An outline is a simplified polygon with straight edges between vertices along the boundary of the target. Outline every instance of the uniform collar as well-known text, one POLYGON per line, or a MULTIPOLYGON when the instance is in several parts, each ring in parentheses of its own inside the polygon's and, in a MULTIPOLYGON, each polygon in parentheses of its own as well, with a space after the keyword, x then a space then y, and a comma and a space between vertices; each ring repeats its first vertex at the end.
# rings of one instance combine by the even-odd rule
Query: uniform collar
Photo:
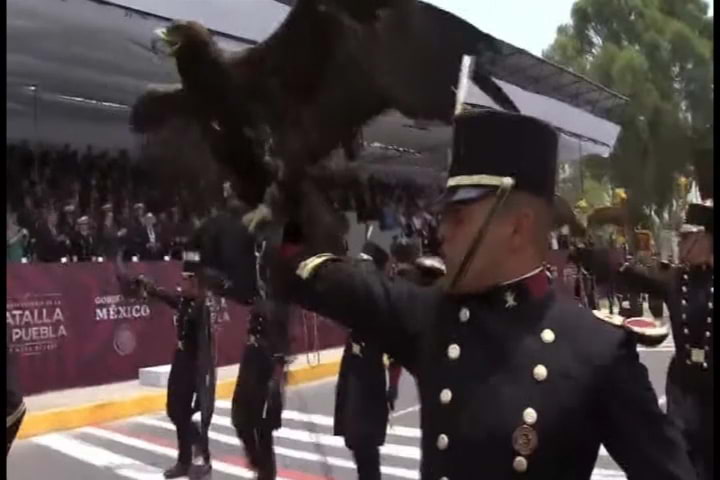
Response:
POLYGON ((542 267, 538 267, 532 271, 515 279, 498 285, 479 295, 479 300, 483 303, 495 308, 510 310, 524 303, 539 299, 545 296, 550 291, 550 284, 549 279, 542 267))

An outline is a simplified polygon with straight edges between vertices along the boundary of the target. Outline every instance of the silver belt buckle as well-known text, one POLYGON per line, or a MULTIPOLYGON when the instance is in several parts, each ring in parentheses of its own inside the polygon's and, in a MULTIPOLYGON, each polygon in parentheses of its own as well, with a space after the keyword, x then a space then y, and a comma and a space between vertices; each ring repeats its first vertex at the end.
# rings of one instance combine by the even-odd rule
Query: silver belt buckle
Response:
POLYGON ((704 349, 695 348, 691 348, 690 351, 691 361, 694 363, 704 363, 705 361, 705 353, 704 349))

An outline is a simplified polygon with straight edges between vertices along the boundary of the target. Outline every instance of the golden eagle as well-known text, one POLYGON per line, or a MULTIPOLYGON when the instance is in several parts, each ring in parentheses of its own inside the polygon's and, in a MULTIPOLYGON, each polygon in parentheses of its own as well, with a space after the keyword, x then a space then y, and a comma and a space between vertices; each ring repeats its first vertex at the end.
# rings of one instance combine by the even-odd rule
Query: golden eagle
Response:
MULTIPOLYGON (((132 110, 131 121, 134 132, 152 133, 173 119, 190 118, 199 124, 214 158, 234 173, 240 198, 253 207, 263 202, 272 205, 272 210, 287 214, 289 206, 297 204, 298 184, 307 175, 308 167, 322 160, 340 146, 351 159, 357 152, 357 136, 364 124, 381 113, 394 109, 411 118, 451 122, 460 61, 463 54, 478 52, 477 33, 464 32, 453 16, 417 0, 350 1, 346 0, 298 0, 277 30, 266 40, 239 53, 228 55, 219 49, 208 30, 196 22, 175 22, 157 34, 175 58, 182 85, 174 90, 150 91, 139 98, 132 110), (273 181, 278 181, 279 189, 267 189, 273 181), (279 160, 274 166, 268 162, 268 157, 279 160), (282 202, 278 202, 278 191, 284 192, 282 202), (276 193, 268 198, 267 191, 276 193)), ((508 110, 518 111, 513 102, 493 80, 476 72, 473 80, 495 103, 508 110)))

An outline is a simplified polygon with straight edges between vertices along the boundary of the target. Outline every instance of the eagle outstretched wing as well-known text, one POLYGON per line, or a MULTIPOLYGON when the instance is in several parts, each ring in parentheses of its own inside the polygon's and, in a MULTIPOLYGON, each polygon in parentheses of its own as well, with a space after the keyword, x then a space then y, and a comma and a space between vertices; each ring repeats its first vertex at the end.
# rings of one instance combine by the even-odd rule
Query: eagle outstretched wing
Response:
POLYGON ((131 110, 130 125, 133 132, 142 134, 159 129, 173 119, 180 117, 188 117, 192 115, 186 94, 181 85, 170 85, 172 86, 151 87, 137 99, 131 110))

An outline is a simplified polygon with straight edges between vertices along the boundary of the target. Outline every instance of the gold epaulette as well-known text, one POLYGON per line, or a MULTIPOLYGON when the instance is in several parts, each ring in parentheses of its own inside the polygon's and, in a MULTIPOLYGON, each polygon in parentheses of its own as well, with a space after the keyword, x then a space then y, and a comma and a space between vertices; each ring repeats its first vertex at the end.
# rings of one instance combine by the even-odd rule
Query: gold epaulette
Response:
POLYGON ((322 253, 309 258, 300 263, 297 270, 296 269, 296 274, 304 280, 308 279, 316 270, 320 265, 327 261, 331 260, 335 261, 341 258, 333 254, 327 253, 322 253))

